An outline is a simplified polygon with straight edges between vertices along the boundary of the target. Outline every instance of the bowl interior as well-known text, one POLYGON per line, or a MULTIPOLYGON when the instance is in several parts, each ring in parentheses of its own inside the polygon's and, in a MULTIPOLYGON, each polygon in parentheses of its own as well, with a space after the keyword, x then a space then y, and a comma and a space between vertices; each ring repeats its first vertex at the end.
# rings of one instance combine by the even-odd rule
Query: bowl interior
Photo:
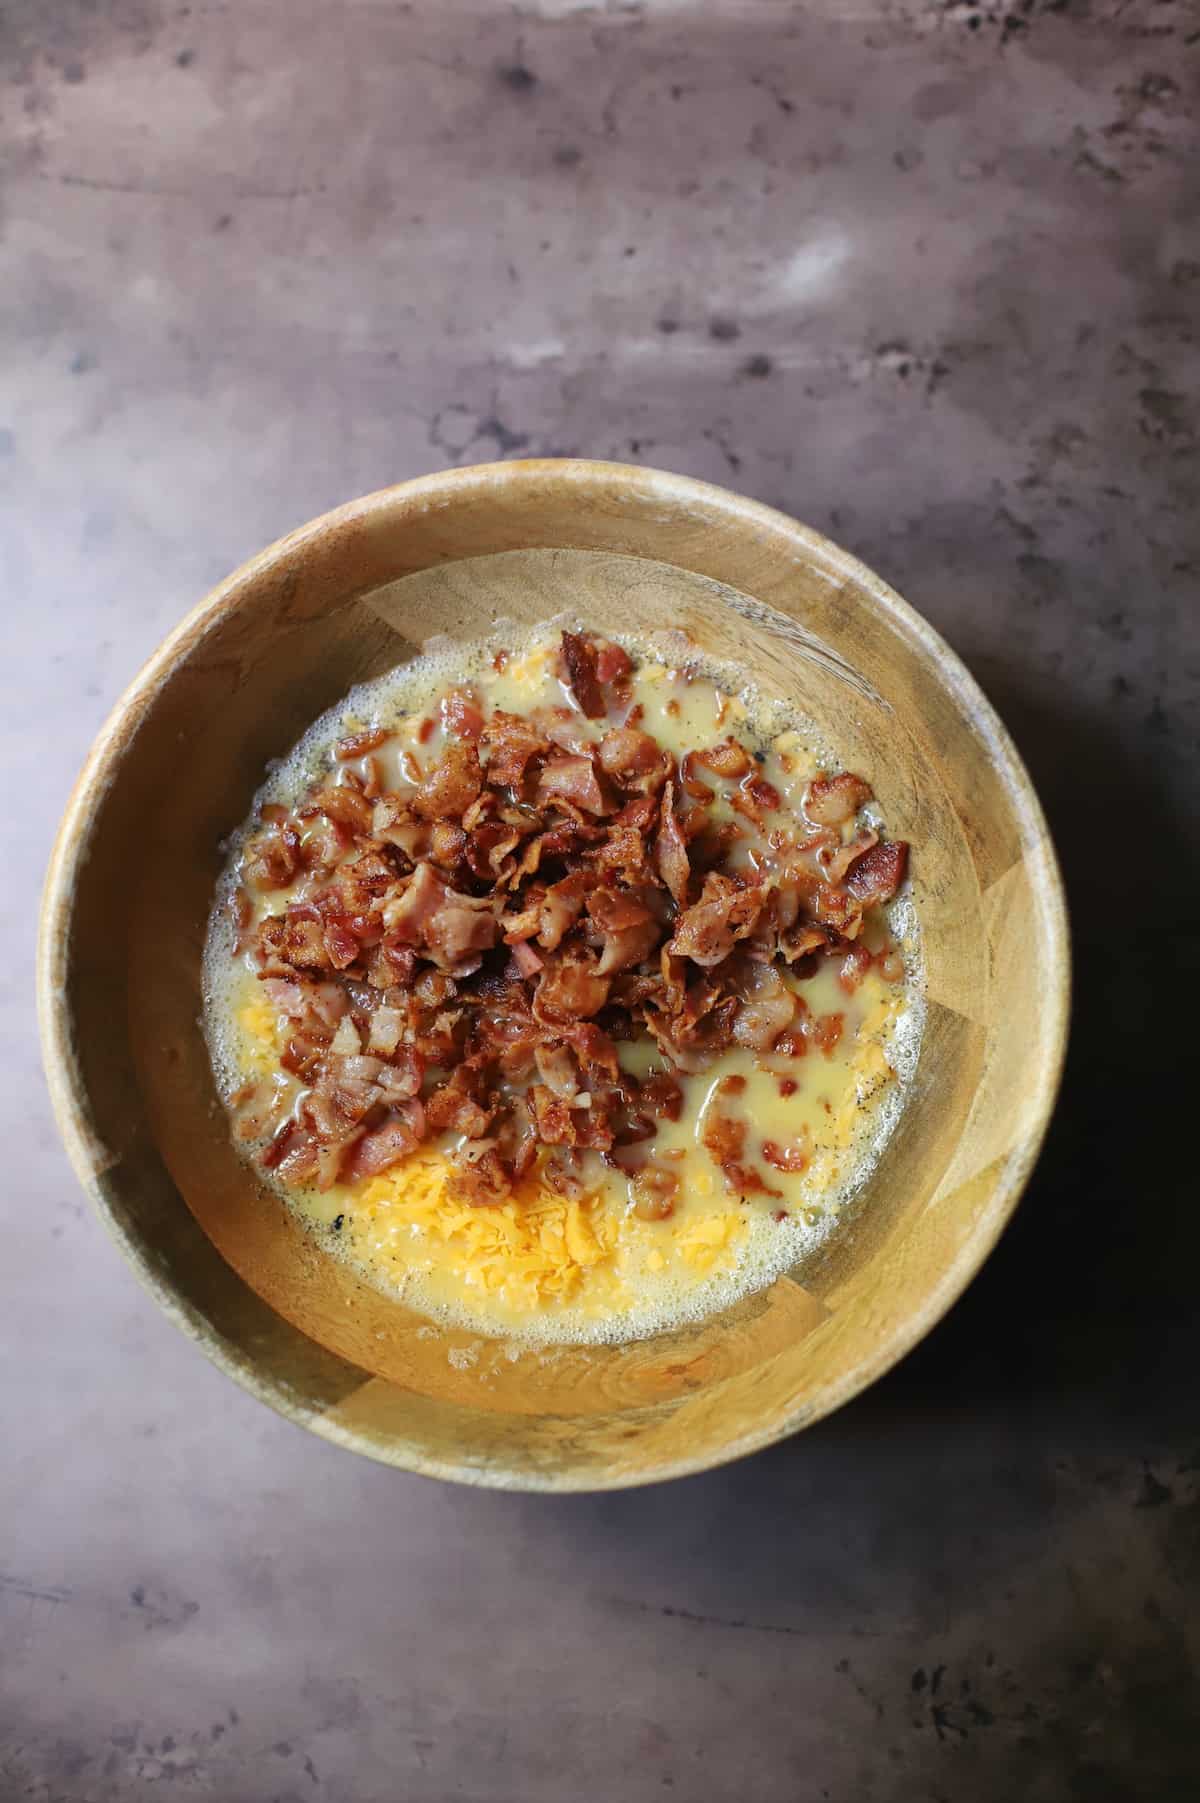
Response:
POLYGON ((710 1464, 803 1425, 858 1390, 916 1340, 967 1281, 1005 1221, 1035 1154, 1056 1084, 1064 1031, 1066 964, 1058 880, 1040 812, 1012 748, 973 684, 933 634, 861 565, 794 523, 706 486, 617 466, 532 464, 452 473, 359 502, 285 540, 236 575, 167 642, 111 720, 73 799, 50 876, 42 973, 48 1060, 56 1100, 79 1171, 161 1298, 219 1361, 271 1402, 333 1438, 400 1465, 481 1482, 563 1488, 635 1483, 710 1464), (476 639, 500 616, 536 623, 567 608, 602 630, 681 627, 714 656, 736 659, 763 691, 798 704, 873 784, 894 835, 909 839, 927 987, 928 1021, 907 1108, 859 1204, 806 1265, 704 1324, 622 1347, 568 1347, 547 1356, 429 1323, 325 1254, 254 1179, 231 1147, 199 1028, 201 950, 222 838, 242 820, 265 766, 351 686, 412 656, 433 633, 476 639))

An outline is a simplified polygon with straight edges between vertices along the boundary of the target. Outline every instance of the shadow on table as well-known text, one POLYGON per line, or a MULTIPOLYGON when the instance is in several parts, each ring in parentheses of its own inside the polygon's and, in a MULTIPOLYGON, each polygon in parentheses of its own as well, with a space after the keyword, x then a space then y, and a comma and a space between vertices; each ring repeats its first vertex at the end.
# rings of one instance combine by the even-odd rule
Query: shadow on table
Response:
MULTIPOLYGON (((1200 1689, 1187 1644, 1188 1601, 1200 1580, 1200 1508, 1190 1455, 1200 1444, 1195 1405, 1200 1218, 1183 1096, 1196 970, 1185 868, 1190 853, 1156 783, 1154 763, 1132 756, 1101 723, 1060 706, 1051 715, 1028 704, 1017 672, 985 671, 987 687, 1030 766, 1060 851, 1075 928, 1075 1020, 1060 1104, 1030 1191, 988 1265, 947 1317, 903 1364, 841 1413, 759 1458, 677 1485, 578 1503, 556 1525, 571 1537, 589 1529, 619 1553, 612 1606, 709 1661, 744 1658, 749 1637, 766 1674, 803 1668, 820 1650, 857 1694, 865 1732, 903 1748, 895 1787, 871 1795, 925 1796, 912 1785, 944 1777, 947 1743, 979 1803, 1036 1790, 1048 1798, 1174 1797, 1197 1766, 1193 1726, 1200 1689)), ((781 1757, 794 1732, 784 1711, 779 1724, 781 1757)))

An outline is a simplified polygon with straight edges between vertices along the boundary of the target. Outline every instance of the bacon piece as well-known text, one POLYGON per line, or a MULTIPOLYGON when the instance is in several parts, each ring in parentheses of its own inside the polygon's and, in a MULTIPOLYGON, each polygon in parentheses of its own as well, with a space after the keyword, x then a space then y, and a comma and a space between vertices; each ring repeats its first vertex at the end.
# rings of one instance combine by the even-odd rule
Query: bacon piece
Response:
POLYGON ((670 758, 651 735, 627 724, 610 731, 601 739, 598 754, 601 766, 607 775, 624 787, 644 786, 647 778, 664 778, 670 769, 670 758))
POLYGON ((546 754, 550 743, 533 724, 521 716, 497 709, 485 724, 481 737, 481 746, 487 755, 486 773, 489 784, 519 789, 523 782, 527 766, 533 759, 546 754))
POLYGON ((647 1079, 639 1086, 639 1106, 647 1108, 656 1116, 671 1121, 677 1121, 680 1117, 683 1101, 683 1092, 678 1082, 668 1073, 660 1073, 647 1079))
POLYGON ((838 984, 849 994, 853 994, 858 988, 873 963, 872 953, 861 945, 856 945, 851 947, 841 962, 838 971, 838 984))
POLYGON ((606 640, 596 641, 596 679, 602 684, 619 682, 632 673, 633 665, 631 658, 624 648, 606 640))
POLYGON ((580 1142, 576 1116, 566 1100, 542 1083, 534 1083, 528 1091, 538 1137, 544 1144, 574 1146, 580 1142))
POLYGON ((339 917, 325 922, 323 933, 325 950, 329 964, 337 971, 342 971, 355 963, 359 958, 361 949, 359 941, 339 917))
POLYGON ((410 859, 415 861, 425 853, 430 837, 430 829, 426 823, 416 818, 409 802, 396 795, 389 794, 378 798, 373 804, 371 830, 374 839, 398 847, 410 859))
POLYGON ((735 1042, 758 1051, 765 1050, 791 1025, 795 1012, 795 997, 773 965, 756 963, 750 965, 739 987, 744 999, 733 1021, 732 1035, 735 1042))
POLYGON ((526 978, 536 975, 544 966, 544 961, 527 941, 517 941, 513 946, 513 962, 519 976, 526 978))
POLYGON ((343 1181, 350 1182, 381 1174, 410 1155, 421 1142, 425 1134, 425 1111, 419 1101, 411 1100, 395 1111, 379 1126, 367 1132, 355 1141, 342 1165, 340 1174, 343 1181))
POLYGON ((593 1022, 584 1020, 570 1023, 561 1029, 562 1036, 571 1046, 579 1062, 593 1075, 606 1076, 616 1083, 621 1075, 616 1047, 611 1037, 593 1022))
POLYGON ((789 965, 813 952, 827 950, 837 940, 825 926, 800 926, 779 941, 779 951, 789 965))
POLYGON ((687 958, 704 967, 712 967, 728 956, 737 941, 747 936, 755 928, 765 900, 765 891, 759 886, 742 887, 732 878, 713 871, 706 875, 700 899, 677 918, 670 949, 674 955, 687 958))
POLYGON ((340 865, 337 872, 335 888, 343 912, 349 915, 365 914, 397 881, 396 867, 382 851, 370 847, 340 865))
POLYGON ((405 1014, 401 1009, 386 1005, 379 1005, 371 1016, 369 1028, 368 1051, 374 1054, 390 1058, 396 1051, 405 1029, 405 1014))
POLYGON ((478 702, 478 697, 470 687, 452 689, 440 702, 440 712, 445 730, 454 737, 474 743, 479 740, 484 726, 484 716, 478 702))
POLYGON ((383 912, 386 926, 398 941, 417 946, 423 942, 430 924, 445 902, 448 892, 446 884, 429 863, 421 862, 416 867, 406 886, 399 896, 388 901, 383 912))
POLYGON ((601 937, 602 947, 598 975, 609 975, 638 963, 656 949, 662 929, 647 907, 631 895, 616 890, 596 889, 589 895, 587 905, 589 914, 601 937))
POLYGON ((703 1145, 717 1163, 722 1165, 742 1157, 747 1129, 744 1121, 709 1110, 701 1135, 703 1145))
POLYGON ((472 743, 452 741, 447 745, 443 756, 421 783, 413 799, 413 805, 417 813, 427 819, 461 819, 480 793, 483 779, 477 750, 472 743))
POLYGON ((776 787, 761 776, 751 775, 738 786, 728 797, 730 806, 760 827, 765 824, 763 816, 766 812, 778 810, 783 801, 776 787))
POLYGON ((646 842, 642 832, 635 824, 623 825, 610 825, 605 841, 592 854, 597 871, 615 876, 630 884, 638 883, 651 875, 646 857, 646 842))
POLYGON ((537 786, 537 801, 543 805, 551 801, 565 800, 593 815, 603 815, 611 811, 611 804, 600 785, 591 757, 567 755, 553 758, 540 771, 537 786))
POLYGON ((538 1018, 551 1024, 590 1018, 597 1014, 607 1001, 610 987, 610 978, 598 974, 593 967, 571 959, 562 959, 546 966, 534 995, 533 1010, 538 1018))
POLYGON ((301 852, 299 835, 290 823, 274 824, 250 842, 242 863, 242 876, 257 889, 265 891, 287 887, 295 880, 301 865, 301 852))
POLYGON ((763 1160, 783 1172, 800 1173, 807 1167, 811 1157, 811 1135, 806 1126, 799 1144, 783 1146, 770 1139, 764 1141, 761 1148, 763 1160))
POLYGON ((369 833, 371 826, 373 808, 351 775, 344 780, 323 785, 299 811, 299 818, 307 820, 321 814, 351 833, 369 833))
POLYGON ((471 1206, 482 1207, 500 1206, 509 1198, 512 1186, 511 1175, 496 1147, 490 1145, 480 1150, 477 1156, 471 1158, 473 1147, 466 1148, 455 1160, 449 1187, 452 1195, 471 1206))
POLYGON ((690 867, 686 845, 675 813, 674 784, 668 780, 664 788, 660 811, 660 827, 655 843, 655 861, 662 879, 679 908, 686 907, 690 875, 690 867))
POLYGON ((721 777, 739 780, 748 774, 753 768, 752 759, 744 747, 730 737, 717 746, 692 753, 693 762, 721 777))
POLYGON ((395 735, 391 729, 376 725, 359 730, 338 741, 334 748, 334 757, 339 761, 356 760, 376 750, 395 735))
POLYGON ((560 1044, 540 1044, 535 1049, 535 1061, 543 1084, 555 1095, 564 1099, 571 1099, 578 1093, 579 1073, 570 1049, 560 1044))
POLYGON ((868 850, 851 865, 845 880, 845 887, 860 904, 867 906, 886 902, 894 896, 906 875, 909 847, 904 841, 883 841, 868 850))
POLYGON ((463 1134, 472 1139, 481 1139, 487 1132, 496 1111, 481 1104, 479 1070, 470 1062, 458 1066, 447 1081, 436 1087, 426 1102, 426 1117, 429 1131, 436 1133, 448 1131, 463 1134))
POLYGON ((375 989, 407 988, 413 982, 416 966, 416 953, 395 934, 385 933, 382 942, 368 953, 366 964, 367 981, 375 989))
POLYGON ((561 636, 561 658, 565 669, 568 688, 580 711, 588 718, 600 718, 605 712, 605 703, 600 689, 597 668, 597 654, 594 642, 587 636, 564 631, 561 636))
POLYGON ((872 830, 858 833, 851 843, 827 854, 823 851, 816 854, 829 882, 834 885, 842 883, 850 867, 857 859, 879 842, 879 835, 872 830))
POLYGON ((444 904, 425 927, 425 937, 429 953, 441 968, 454 975, 467 974, 467 970, 477 968, 482 954, 494 947, 499 936, 499 924, 488 903, 449 891, 444 904))
POLYGON ((824 826, 836 827, 852 819, 862 805, 873 798, 873 790, 862 778, 850 772, 843 771, 831 777, 818 777, 809 785, 803 804, 805 812, 812 821, 824 826))
POLYGON ((574 872, 545 891, 538 912, 538 944, 546 950, 555 950, 583 912, 586 880, 581 872, 574 872))
POLYGON ((303 982, 279 978, 263 978, 263 988, 269 999, 280 1012, 293 1019, 302 1019, 310 1009, 313 986, 303 982))
POLYGON ((668 1218, 674 1212, 680 1188, 679 1175, 663 1164, 650 1160, 634 1175, 631 1186, 634 1194, 634 1214, 643 1221, 656 1221, 668 1218))
MULTIPOLYGON (((450 872, 455 870, 477 841, 474 835, 469 839, 462 826, 451 820, 439 820, 434 822, 429 832, 428 855, 431 862, 450 872)), ((474 859, 470 864, 474 871, 474 859)))

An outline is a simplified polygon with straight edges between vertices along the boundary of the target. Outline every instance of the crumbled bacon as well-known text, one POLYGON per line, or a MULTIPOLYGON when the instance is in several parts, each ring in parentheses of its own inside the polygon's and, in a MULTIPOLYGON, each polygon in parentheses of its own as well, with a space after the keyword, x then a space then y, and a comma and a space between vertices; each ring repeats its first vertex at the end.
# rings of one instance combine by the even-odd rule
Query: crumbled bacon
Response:
POLYGON ((359 730, 340 740, 334 748, 334 756, 339 761, 355 760, 378 749, 394 735, 390 729, 378 725, 359 730))
POLYGON ((661 802, 659 831, 655 844, 655 857, 659 873, 677 906, 682 908, 686 905, 690 875, 690 867, 686 844, 674 808, 674 784, 666 782, 661 802))
POLYGON ((567 801, 593 815, 603 815, 613 810, 602 789, 591 757, 566 755, 552 758, 541 770, 537 786, 537 802, 542 805, 559 800, 567 801))
POLYGON ((762 1145, 762 1156, 765 1161, 781 1171, 795 1173, 802 1172, 808 1165, 811 1155, 811 1138, 806 1129, 801 1144, 783 1146, 770 1139, 764 1141, 762 1145))
POLYGON ((752 769, 752 761, 748 752, 736 741, 730 738, 710 749, 695 751, 692 756, 695 763, 721 777, 739 780, 747 775, 752 769))
MULTIPOLYGON (((261 1162, 288 1182, 327 1185, 386 1172, 431 1134, 456 1135, 454 1193, 480 1207, 503 1201, 533 1168, 565 1194, 580 1193, 580 1155, 590 1149, 630 1175, 637 1213, 658 1220, 673 1209, 681 1186, 669 1152, 648 1155, 661 1122, 680 1118, 686 1079, 732 1045, 783 1058, 838 1046, 844 1016, 809 1017, 798 986, 823 956, 837 956, 842 986, 851 993, 871 966, 895 981, 904 971, 895 952, 869 953, 860 938, 867 909, 893 895, 906 873, 907 848, 864 828, 844 846, 840 831, 872 792, 848 771, 810 784, 804 821, 783 812, 780 795, 735 738, 685 756, 680 769, 629 705, 631 662, 625 650, 586 633, 563 633, 559 668, 573 706, 541 707, 531 718, 488 708, 475 690, 460 685, 440 701, 444 746, 422 766, 405 747, 400 793, 384 790, 383 727, 364 727, 335 746, 332 770, 295 809, 269 804, 243 855, 242 881, 274 900, 256 926, 248 893, 239 889, 236 932, 252 948, 267 995, 287 1024, 280 1066, 306 1086, 286 1121, 256 1092, 242 1104, 238 1130, 245 1139, 271 1136, 261 1162), (662 1066, 639 1081, 620 1066, 617 1043, 651 1038, 662 1066)), ((701 1139, 736 1194, 775 1194, 747 1156, 744 1079, 726 1079, 701 1139)), ((794 1171, 806 1148, 765 1141, 765 1164, 794 1171)), ((795 1093, 795 1078, 778 1078, 781 1093, 795 1093)))
POLYGON ((829 778, 818 777, 810 784, 804 800, 804 809, 810 819, 823 826, 839 826, 851 820, 865 803, 873 798, 873 791, 861 777, 849 772, 841 772, 829 778))
POLYGON ((589 636, 564 631, 561 637, 561 654, 567 683, 574 699, 583 714, 589 718, 599 718, 605 713, 605 707, 597 667, 597 655, 595 645, 589 636))
POLYGON ((869 849, 851 865, 845 880, 847 889, 859 904, 865 906, 886 902, 894 896, 905 876, 908 857, 908 845, 902 841, 883 841, 869 849))
POLYGON ((474 691, 468 688, 459 688, 451 691, 443 698, 440 707, 441 717, 446 730, 452 736, 474 742, 479 739, 484 725, 484 717, 474 691))
POLYGON ((480 792, 482 781, 479 757, 473 744, 461 742, 452 742, 447 745, 443 759, 436 764, 417 789, 413 804, 418 814, 427 819, 460 819, 480 792))
POLYGON ((677 918, 671 948, 675 955, 688 958, 705 968, 717 965, 730 955, 736 942, 749 934, 756 924, 765 898, 760 888, 743 886, 733 878, 712 871, 706 876, 700 899, 677 918))

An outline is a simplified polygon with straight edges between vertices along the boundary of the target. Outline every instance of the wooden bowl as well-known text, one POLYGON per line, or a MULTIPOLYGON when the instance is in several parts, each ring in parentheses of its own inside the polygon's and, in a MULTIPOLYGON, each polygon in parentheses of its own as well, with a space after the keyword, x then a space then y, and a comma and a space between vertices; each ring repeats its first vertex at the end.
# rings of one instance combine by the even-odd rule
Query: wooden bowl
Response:
POLYGON ((222 583, 177 629, 134 681, 98 738, 66 812, 47 878, 39 972, 44 1052, 54 1104, 76 1170, 126 1254, 170 1315, 229 1373, 266 1402, 329 1439, 398 1466, 473 1483, 546 1490, 616 1487, 692 1472, 763 1446, 829 1413, 890 1367, 937 1321, 980 1266, 1016 1204, 1040 1144, 1058 1084, 1068 1012, 1068 949, 1061 885, 1041 808, 1006 732, 961 663, 918 615, 857 560, 793 520, 712 486, 647 469, 580 461, 530 461, 443 472, 352 502, 279 541, 222 583), (696 1327, 621 1347, 568 1347, 549 1358, 429 1323, 329 1258, 257 1184, 230 1144, 199 1026, 201 949, 222 837, 242 820, 266 764, 353 684, 411 657, 431 633, 478 636, 498 614, 536 622, 567 607, 600 629, 681 626, 715 655, 736 658, 764 691, 794 700, 874 785, 893 833, 910 841, 928 992, 928 1020, 908 1106, 860 1204, 804 1269, 696 1327))

